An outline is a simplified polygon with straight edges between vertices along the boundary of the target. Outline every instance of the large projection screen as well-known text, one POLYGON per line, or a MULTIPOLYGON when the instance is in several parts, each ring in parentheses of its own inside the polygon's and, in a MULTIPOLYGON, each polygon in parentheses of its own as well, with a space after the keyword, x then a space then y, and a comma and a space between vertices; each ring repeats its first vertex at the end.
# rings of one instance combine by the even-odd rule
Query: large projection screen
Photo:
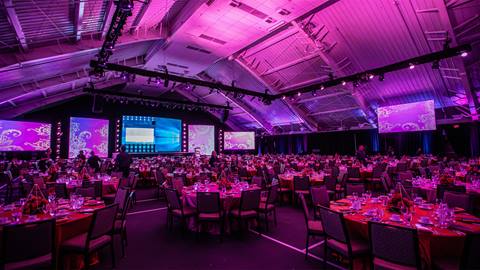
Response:
POLYGON ((436 129, 434 101, 429 99, 428 101, 418 102, 392 106, 380 107, 378 109, 378 123, 379 133, 387 133, 408 132, 419 131, 434 130, 436 129))
POLYGON ((215 127, 212 125, 188 125, 188 151, 193 152, 198 148, 200 150, 200 154, 205 155, 210 155, 215 148, 215 127))
POLYGON ((51 137, 51 125, 43 123, 31 122, 16 121, 0 120, 0 151, 43 151, 50 147, 51 137))
POLYGON ((169 152, 177 152, 181 151, 181 130, 182 122, 178 119, 165 118, 148 116, 123 116, 122 121, 122 143, 127 147, 127 152, 134 153, 146 153, 169 152))
POLYGON ((94 150, 96 155, 103 158, 108 156, 108 146, 109 124, 109 120, 77 117, 71 117, 70 120, 69 149, 69 158, 75 158, 81 150, 87 154, 94 150))
POLYGON ((255 133, 253 132, 224 132, 224 150, 254 150, 255 148, 255 133))

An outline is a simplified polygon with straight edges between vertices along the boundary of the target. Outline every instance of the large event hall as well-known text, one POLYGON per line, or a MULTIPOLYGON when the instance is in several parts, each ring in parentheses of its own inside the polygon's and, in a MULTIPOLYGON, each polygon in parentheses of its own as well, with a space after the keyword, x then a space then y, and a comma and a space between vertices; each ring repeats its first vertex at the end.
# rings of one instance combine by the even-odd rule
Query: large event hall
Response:
POLYGON ((411 270, 420 269, 480 269, 480 0, 0 0, 0 270, 35 269, 163 269, 254 270, 353 269, 411 270))

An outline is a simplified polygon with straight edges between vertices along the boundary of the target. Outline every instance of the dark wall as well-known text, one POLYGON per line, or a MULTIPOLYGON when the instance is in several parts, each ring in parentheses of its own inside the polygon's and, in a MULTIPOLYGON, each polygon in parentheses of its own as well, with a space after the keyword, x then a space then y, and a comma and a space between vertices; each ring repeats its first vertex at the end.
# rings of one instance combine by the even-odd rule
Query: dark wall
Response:
POLYGON ((263 153, 271 153, 296 154, 318 152, 322 154, 354 154, 359 145, 364 145, 369 153, 385 153, 390 145, 394 150, 397 155, 414 155, 418 148, 422 148, 423 152, 439 155, 454 154, 458 156, 478 156, 479 146, 480 142, 478 140, 479 126, 473 122, 468 124, 452 125, 439 125, 435 131, 414 132, 404 133, 378 134, 378 130, 337 131, 339 132, 317 133, 311 133, 307 135, 298 135, 266 136, 259 139, 259 147, 263 153), (302 146, 307 144, 307 148, 302 146))
POLYGON ((103 113, 92 113, 93 98, 90 96, 82 96, 63 103, 48 107, 41 110, 33 111, 15 119, 19 120, 48 122, 52 123, 52 150, 55 150, 56 134, 56 123, 61 121, 63 134, 61 137, 61 157, 66 157, 68 153, 69 123, 70 116, 79 117, 86 117, 106 119, 110 120, 109 141, 109 153, 114 152, 115 138, 115 121, 123 115, 136 115, 165 117, 181 119, 183 123, 190 124, 194 124, 215 125, 216 131, 215 139, 217 151, 218 149, 218 131, 221 129, 228 130, 226 126, 208 112, 200 111, 191 111, 179 109, 154 108, 131 104, 117 104, 107 103, 103 104, 103 113))

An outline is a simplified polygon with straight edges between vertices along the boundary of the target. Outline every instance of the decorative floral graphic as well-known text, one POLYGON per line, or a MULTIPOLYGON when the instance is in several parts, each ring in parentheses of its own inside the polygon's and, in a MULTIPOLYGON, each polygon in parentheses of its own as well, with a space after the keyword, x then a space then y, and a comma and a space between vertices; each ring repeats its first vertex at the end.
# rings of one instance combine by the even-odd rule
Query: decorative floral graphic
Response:
POLYGON ((214 135, 215 130, 214 126, 208 125, 188 125, 188 146, 189 152, 194 152, 195 149, 198 148, 200 149, 200 154, 205 155, 210 155, 214 149, 215 145, 214 135))
POLYGON ((378 127, 380 133, 417 131, 426 130, 435 130, 436 128, 434 105, 434 100, 429 100, 424 102, 419 102, 378 108, 378 127))
POLYGON ((254 132, 225 132, 224 135, 224 149, 227 150, 251 150, 255 149, 255 136, 254 132))
POLYGON ((75 158, 82 149, 87 154, 93 150, 99 157, 108 157, 108 141, 109 121, 107 120, 87 118, 71 117, 70 122, 69 158, 75 158))
POLYGON ((43 151, 50 147, 50 141, 51 125, 49 124, 31 122, 13 121, 0 120, 0 151, 43 151))

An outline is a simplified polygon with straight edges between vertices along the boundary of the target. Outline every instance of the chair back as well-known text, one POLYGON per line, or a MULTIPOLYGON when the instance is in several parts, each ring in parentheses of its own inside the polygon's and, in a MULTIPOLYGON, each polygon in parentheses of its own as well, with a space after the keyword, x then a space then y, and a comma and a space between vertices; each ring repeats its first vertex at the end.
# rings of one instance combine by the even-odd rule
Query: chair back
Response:
POLYGON ((184 180, 183 177, 174 177, 172 180, 172 187, 178 191, 179 192, 181 192, 183 188, 184 184, 184 180))
POLYGON ((465 241, 464 245, 464 249, 462 254, 462 258, 461 262, 460 269, 480 269, 480 256, 478 256, 478 251, 480 248, 480 233, 476 233, 474 234, 468 234, 465 241))
POLYGON ((412 172, 408 171, 402 171, 398 173, 398 175, 399 181, 404 182, 406 180, 410 180, 414 177, 413 176, 412 172))
POLYGON ((347 172, 348 178, 361 178, 360 171, 361 170, 357 167, 347 167, 347 172))
POLYGON ((398 173, 399 172, 406 171, 408 167, 408 164, 403 162, 399 162, 401 163, 397 163, 396 169, 398 173))
POLYGON ((294 176, 293 183, 294 181, 294 190, 309 190, 310 186, 310 184, 309 177, 307 176, 302 177, 298 176, 294 176))
POLYGON ((125 188, 118 188, 118 189, 115 196, 114 203, 114 204, 118 204, 120 209, 122 210, 125 208, 127 208, 127 203, 126 205, 127 198, 129 191, 129 189, 125 188))
POLYGON ((2 248, 0 254, 0 268, 3 269, 5 264, 32 259, 50 254, 52 259, 52 269, 55 261, 55 228, 56 224, 55 219, 47 219, 49 220, 36 221, 36 222, 11 225, 7 225, 3 227, 2 240, 2 248))
POLYGON ((316 187, 312 187, 310 191, 311 197, 312 197, 312 201, 315 206, 319 205, 327 207, 329 207, 330 200, 329 199, 329 195, 326 186, 320 186, 316 187))
POLYGON ((261 176, 253 176, 252 179, 251 183, 256 185, 257 186, 261 188, 263 185, 263 177, 261 176))
POLYGON ((374 167, 372 173, 372 178, 380 178, 382 175, 384 171, 382 166, 380 165, 378 165, 374 167))
POLYGON ((163 184, 165 181, 165 177, 161 169, 159 168, 160 169, 156 169, 155 172, 154 176, 158 186, 164 185, 163 184))
POLYGON ((165 188, 166 199, 167 197, 167 202, 169 210, 172 210, 181 209, 181 205, 180 198, 179 198, 177 190, 172 188, 167 188, 166 190, 165 188))
POLYGON ((279 187, 278 183, 271 186, 268 191, 268 194, 266 202, 268 204, 275 204, 277 202, 278 196, 278 189, 279 187))
POLYGON ((26 197, 29 194, 33 187, 33 183, 26 181, 22 181, 21 184, 22 191, 22 195, 26 197))
MULTIPOLYGON (((128 196, 126 200, 125 205, 129 205, 133 199, 135 194, 135 190, 133 190, 128 193, 128 196)), ((120 208, 117 210, 121 211, 121 215, 120 218, 121 220, 125 220, 127 215, 128 209, 128 207, 123 207, 121 210, 120 208)))
POLYGON ((67 199, 68 197, 68 192, 66 183, 55 183, 54 187, 55 189, 56 197, 58 198, 62 198, 67 199))
POLYGON ((461 193, 450 191, 446 191, 443 198, 444 202, 451 208, 456 207, 462 208, 467 211, 470 211, 471 207, 471 202, 470 195, 469 195, 465 193, 461 193))
POLYGON ((324 231, 327 236, 341 242, 346 243, 350 240, 349 239, 346 228, 344 219, 343 214, 334 211, 326 207, 320 206, 320 214, 324 231))
POLYGON ((360 196, 361 196, 361 194, 365 192, 365 188, 364 184, 357 184, 347 183, 346 186, 346 193, 347 195, 351 195, 355 192, 356 193, 360 196))
POLYGON ((301 201, 302 207, 303 212, 305 221, 308 230, 308 222, 310 219, 310 215, 307 203, 305 198, 303 194, 300 194, 299 196, 301 201))
POLYGON ((197 192, 197 209, 198 213, 218 213, 221 211, 220 204, 220 193, 218 192, 197 192))
POLYGON ((260 202, 261 198, 261 190, 259 189, 254 189, 252 190, 246 190, 242 191, 241 196, 240 205, 239 209, 242 211, 257 210, 259 207, 260 202))
POLYGON ((324 178, 325 185, 328 191, 329 190, 334 191, 336 188, 336 184, 337 182, 336 177, 335 177, 331 175, 326 175, 324 178))
POLYGON ((113 228, 118 209, 118 204, 113 204, 94 211, 93 215, 93 219, 90 228, 88 236, 87 241, 93 240, 104 235, 111 233, 113 228))
POLYGON ((421 268, 419 250, 417 230, 409 228, 394 226, 386 224, 374 222, 369 222, 369 234, 371 250, 373 256, 393 263, 421 268))

